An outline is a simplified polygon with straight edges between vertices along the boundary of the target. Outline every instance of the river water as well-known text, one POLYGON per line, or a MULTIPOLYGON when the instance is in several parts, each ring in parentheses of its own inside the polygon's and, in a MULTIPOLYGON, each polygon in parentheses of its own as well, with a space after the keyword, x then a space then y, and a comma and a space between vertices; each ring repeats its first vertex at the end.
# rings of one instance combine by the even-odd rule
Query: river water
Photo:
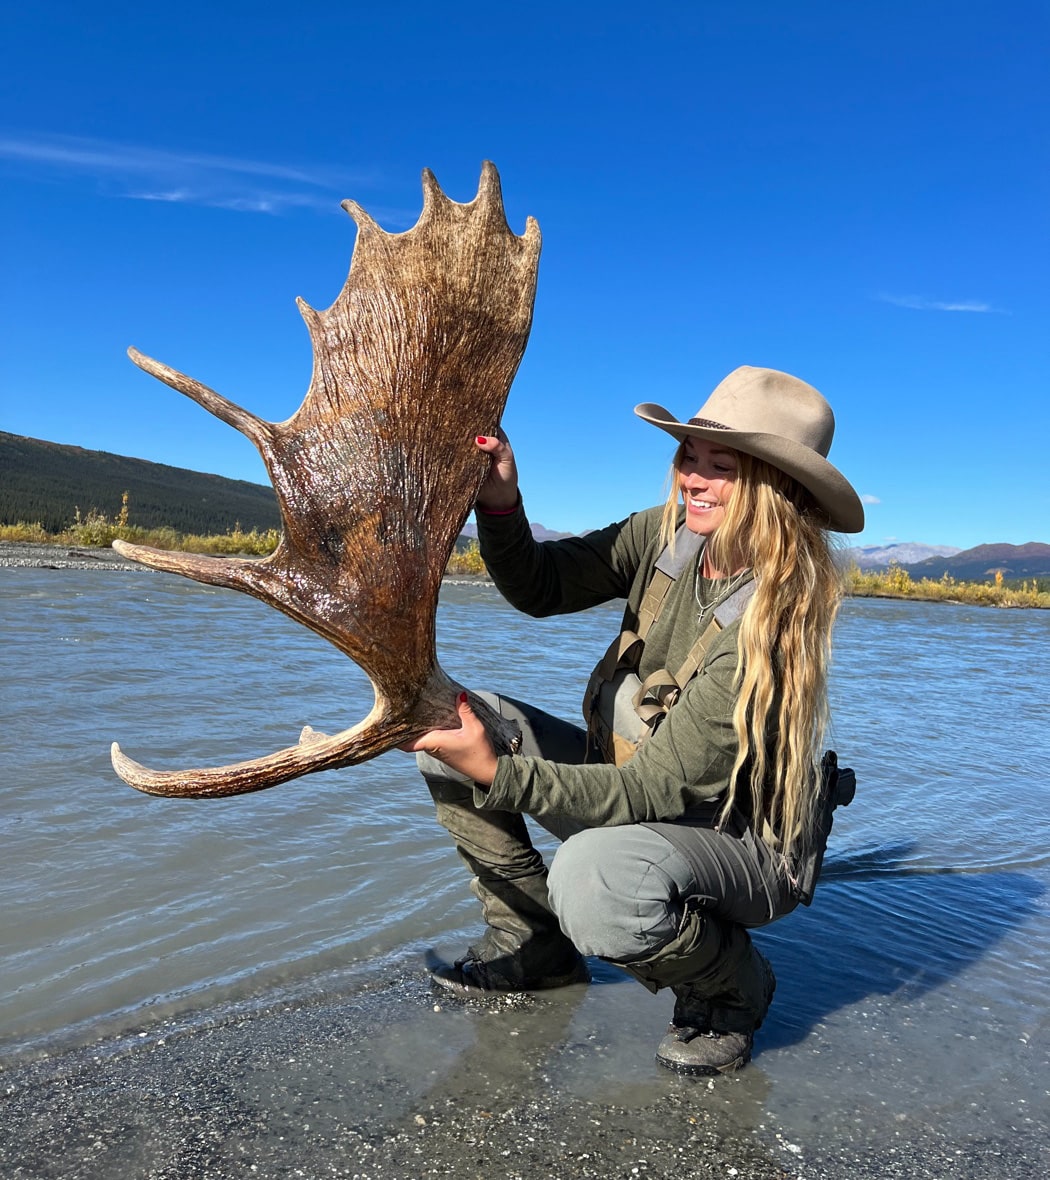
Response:
MULTIPOLYGON (((364 717, 372 700, 362 672, 317 637, 252 599, 164 574, 22 569, 0 571, 4 775, 0 784, 0 1060, 7 1069, 176 1017, 192 1023, 223 1006, 364 986, 384 970, 422 974, 427 949, 456 952, 477 929, 477 909, 409 756, 395 752, 360 767, 314 775, 260 794, 212 802, 154 799, 125 787, 109 768, 109 743, 151 766, 218 765, 294 744, 303 724, 333 733, 364 717)), ((860 1123, 1020 1134, 1050 1143, 1050 807, 1049 612, 979 609, 958 605, 859 600, 845 604, 836 633, 831 743, 860 780, 855 803, 839 813, 815 904, 756 935, 778 972, 778 996, 734 1100, 796 1138, 849 1139, 860 1123)), ((498 689, 576 719, 585 676, 616 628, 619 606, 537 623, 513 612, 487 585, 446 585, 438 617, 439 651, 444 668, 471 687, 498 689)), ((594 983, 567 1010, 547 1083, 589 1100, 639 1102, 673 1080, 651 1062, 670 1004, 599 963, 594 983)))

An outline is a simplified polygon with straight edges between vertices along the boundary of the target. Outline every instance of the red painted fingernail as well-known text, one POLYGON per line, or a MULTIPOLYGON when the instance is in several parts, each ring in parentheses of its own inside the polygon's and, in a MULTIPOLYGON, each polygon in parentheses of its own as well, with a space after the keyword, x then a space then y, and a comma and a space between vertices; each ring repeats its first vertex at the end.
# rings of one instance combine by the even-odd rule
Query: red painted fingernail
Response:
POLYGON ((465 691, 460 693, 457 699, 457 704, 463 704, 467 703, 467 694, 465 691))
POLYGON ((477 436, 475 441, 479 444, 485 444, 488 440, 487 436, 477 436))

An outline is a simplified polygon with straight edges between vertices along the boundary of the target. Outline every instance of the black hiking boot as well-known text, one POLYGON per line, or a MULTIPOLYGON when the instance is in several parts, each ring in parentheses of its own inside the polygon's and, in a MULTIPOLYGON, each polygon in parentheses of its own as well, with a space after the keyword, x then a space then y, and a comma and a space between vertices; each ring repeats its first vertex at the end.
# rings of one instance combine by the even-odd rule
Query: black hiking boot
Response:
POLYGON ((733 1072, 743 1067, 751 1058, 753 1043, 753 1032, 744 1033, 704 1031, 687 1026, 679 1026, 672 1021, 656 1052, 656 1061, 661 1065, 678 1073, 694 1076, 709 1076, 733 1072))
POLYGON ((534 958, 531 967, 523 961, 524 956, 520 952, 488 958, 473 947, 468 948, 467 954, 453 963, 430 966, 431 980, 434 987, 462 998, 483 998, 494 993, 516 993, 557 988, 590 982, 590 975, 585 960, 570 943, 557 957, 547 956, 545 961, 534 958))
MULTIPOLYGON (((748 1063, 752 1054, 754 1033, 762 1022, 761 1018, 749 1028, 735 1030, 730 1028, 742 1015, 729 1008, 715 1005, 692 984, 673 986, 676 997, 674 1013, 666 1035, 657 1047, 656 1060, 660 1065, 681 1074, 696 1076, 711 1076, 734 1072, 748 1063)), ((762 1016, 771 1002, 776 984, 774 973, 768 961, 752 946, 752 962, 758 973, 765 1001, 762 1016)))

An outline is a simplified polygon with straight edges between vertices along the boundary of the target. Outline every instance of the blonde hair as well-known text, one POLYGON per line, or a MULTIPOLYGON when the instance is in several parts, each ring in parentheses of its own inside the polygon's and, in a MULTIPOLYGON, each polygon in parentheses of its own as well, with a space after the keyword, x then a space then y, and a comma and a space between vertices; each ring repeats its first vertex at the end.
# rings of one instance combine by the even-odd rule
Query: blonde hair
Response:
MULTIPOLYGON (((741 622, 738 640, 737 699, 733 719, 739 746, 721 817, 723 822, 737 803, 750 818, 755 833, 771 838, 789 864, 807 853, 815 832, 820 786, 820 757, 828 718, 827 684, 833 624, 842 598, 843 578, 834 561, 828 531, 808 492, 793 478, 764 461, 737 451, 738 476, 721 525, 708 541, 713 567, 731 572, 745 565, 753 570, 756 589, 741 622)), ((678 473, 685 443, 676 452, 672 469, 673 486, 665 506, 661 531, 669 541, 679 521, 678 473)))

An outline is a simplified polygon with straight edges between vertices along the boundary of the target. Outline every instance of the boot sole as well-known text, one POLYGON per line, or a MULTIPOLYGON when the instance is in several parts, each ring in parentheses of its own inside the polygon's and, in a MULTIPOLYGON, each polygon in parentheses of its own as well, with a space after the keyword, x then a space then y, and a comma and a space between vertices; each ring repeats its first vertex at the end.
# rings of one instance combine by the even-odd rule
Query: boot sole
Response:
POLYGON ((712 1066, 690 1065, 669 1060, 657 1055, 654 1060, 661 1066, 681 1076, 702 1077, 712 1077, 737 1072, 751 1061, 751 1054, 749 1053, 721 1066, 712 1066))
POLYGON ((581 963, 578 967, 562 976, 554 976, 535 981, 519 987, 480 987, 459 979, 451 978, 441 974, 441 968, 430 971, 430 979, 432 988, 446 995, 452 995, 464 1000, 497 1000, 501 998, 524 996, 534 991, 550 990, 580 984, 589 984, 591 977, 586 965, 581 963))

